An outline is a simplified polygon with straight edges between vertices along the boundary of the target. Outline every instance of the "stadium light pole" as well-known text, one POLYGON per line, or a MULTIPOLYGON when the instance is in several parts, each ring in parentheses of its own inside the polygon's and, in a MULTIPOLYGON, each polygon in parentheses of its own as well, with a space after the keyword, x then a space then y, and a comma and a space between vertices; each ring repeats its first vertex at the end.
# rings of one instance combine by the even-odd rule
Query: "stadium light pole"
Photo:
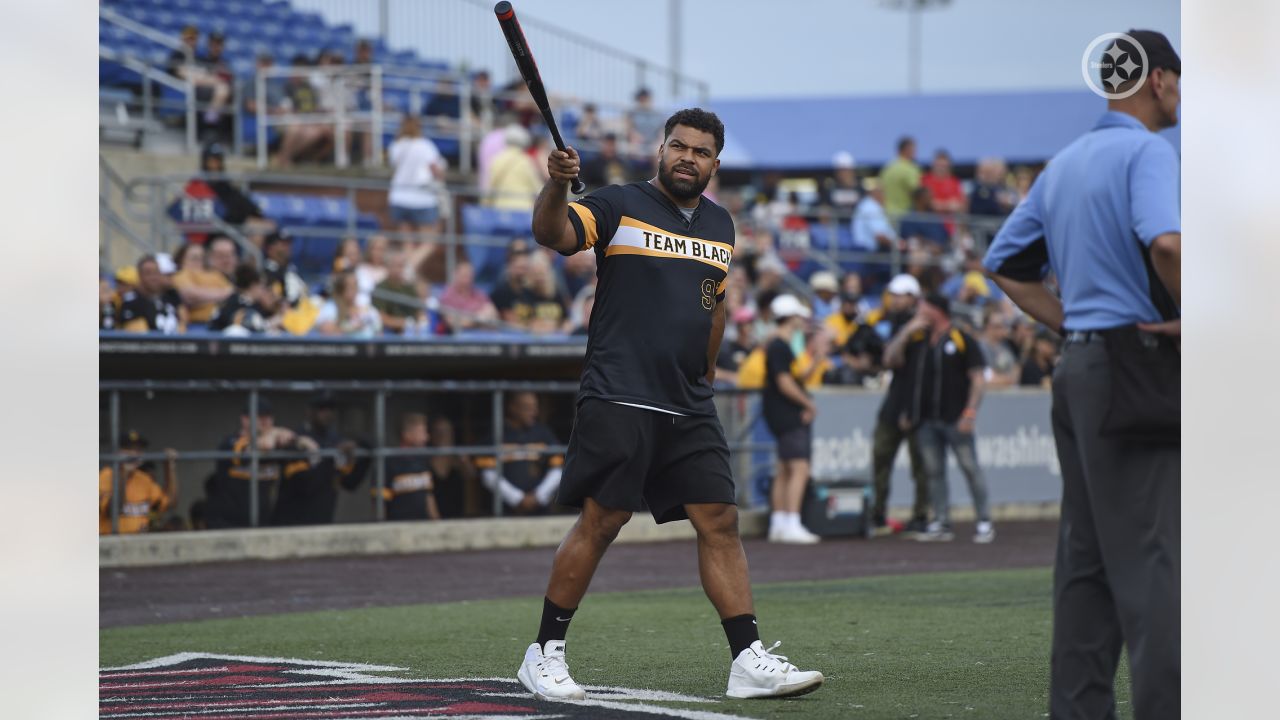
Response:
POLYGON ((921 65, 922 45, 921 36, 923 11, 930 8, 941 8, 950 4, 952 0, 881 0, 884 6, 897 10, 905 10, 908 14, 908 85, 910 94, 919 94, 921 90, 921 65))

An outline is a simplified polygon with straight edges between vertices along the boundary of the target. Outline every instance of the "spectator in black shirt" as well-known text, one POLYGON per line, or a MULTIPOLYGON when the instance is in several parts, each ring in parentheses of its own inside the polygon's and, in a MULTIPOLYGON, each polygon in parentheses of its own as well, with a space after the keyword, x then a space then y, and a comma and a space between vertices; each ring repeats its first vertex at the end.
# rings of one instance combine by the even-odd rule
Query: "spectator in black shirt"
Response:
MULTIPOLYGON (((457 454, 431 456, 430 463, 437 504, 442 518, 458 518, 477 513, 468 509, 469 500, 480 494, 476 466, 469 456, 457 454)), ((453 448, 457 445, 453 423, 447 417, 439 416, 430 422, 430 446, 438 448, 453 448)))
POLYGON ((580 177, 590 190, 609 185, 621 185, 632 181, 634 174, 631 163, 619 155, 617 136, 611 132, 603 136, 599 152, 583 161, 580 177))
POLYGON ((546 514, 554 500, 562 476, 563 454, 548 454, 543 451, 546 447, 560 444, 552 431, 539 421, 539 403, 536 395, 531 392, 516 392, 509 396, 502 439, 504 450, 500 475, 495 457, 479 458, 477 462, 484 486, 500 496, 509 513, 523 515, 546 514))
MULTIPOLYGON (((276 229, 275 222, 267 218, 262 210, 253 199, 230 181, 221 178, 204 180, 222 205, 221 219, 227 223, 241 228, 253 244, 261 246, 263 237, 276 229)), ((219 143, 213 142, 203 148, 201 156, 201 170, 205 173, 216 174, 225 172, 225 148, 219 143)))
POLYGON ((299 303, 307 297, 307 288, 295 266, 291 263, 292 251, 292 237, 283 231, 278 231, 265 238, 263 245, 263 273, 265 282, 269 290, 289 307, 297 307, 299 303))
POLYGON ((865 379, 877 375, 882 369, 884 341, 871 323, 867 322, 865 314, 859 310, 862 299, 859 294, 846 293, 842 295, 841 314, 852 314, 856 319, 853 323, 853 328, 840 352, 844 364, 840 374, 841 384, 862 385, 865 379))
POLYGON ((136 288, 123 294, 119 311, 118 327, 125 332, 158 332, 168 335, 183 333, 186 327, 187 311, 176 291, 169 287, 166 277, 162 274, 156 256, 146 255, 137 262, 138 284, 136 288))
POLYGON ((267 288, 258 269, 248 262, 237 265, 234 275, 235 292, 221 305, 209 324, 209 330, 239 336, 268 332, 276 329, 275 313, 277 302, 275 295, 267 288))
POLYGON ((1047 330, 1041 330, 1036 336, 1029 356, 1022 366, 1019 385, 1025 387, 1051 387, 1053 372, 1058 360, 1059 348, 1056 338, 1047 330))
POLYGON ((945 455, 948 447, 952 449, 968 483, 978 521, 974 542, 990 543, 995 535, 988 506, 986 482, 978 462, 974 435, 978 408, 983 394, 985 362, 981 348, 976 339, 951 324, 949 300, 936 292, 928 297, 917 314, 890 342, 885 353, 886 364, 914 376, 914 382, 908 407, 930 484, 934 515, 927 532, 918 537, 923 541, 951 541, 954 537, 950 524, 945 455))
POLYGON ((490 298, 498 312, 502 322, 520 329, 528 329, 534 315, 534 308, 537 303, 537 296, 530 287, 531 261, 528 241, 522 238, 516 238, 509 243, 507 254, 507 263, 502 282, 491 293, 490 298))
POLYGON ((1009 214, 1015 203, 1016 197, 1005 181, 1006 167, 1004 161, 997 158, 985 158, 979 162, 975 174, 975 180, 969 198, 969 213, 973 215, 1002 217, 1009 214))
POLYGON ((338 420, 336 399, 331 392, 323 391, 310 400, 308 420, 295 434, 302 439, 308 439, 321 449, 338 449, 341 458, 325 457, 314 458, 301 465, 296 460, 286 466, 286 471, 280 484, 272 524, 281 526, 300 525, 332 524, 336 509, 338 487, 351 492, 361 483, 370 463, 369 458, 355 458, 357 443, 352 439, 342 437, 337 428, 338 420))
MULTIPOLYGON (((250 416, 247 406, 240 416, 240 430, 226 437, 218 448, 236 453, 231 460, 218 460, 214 474, 206 481, 205 521, 209 530, 251 526, 250 506, 252 499, 251 474, 252 470, 250 416)), ((259 398, 257 412, 257 447, 260 452, 295 451, 304 455, 315 453, 319 448, 313 439, 300 436, 287 428, 275 426, 272 404, 265 398, 259 398)), ((258 524, 264 524, 272 515, 272 500, 275 485, 283 478, 306 470, 311 464, 301 457, 287 460, 260 460, 258 464, 258 524)))
MULTIPOLYGON (((911 432, 907 403, 912 391, 913 377, 908 372, 894 371, 878 413, 873 438, 872 458, 874 490, 875 496, 872 519, 878 533, 889 532, 887 506, 894 463, 903 440, 907 443, 914 488, 912 517, 905 529, 909 532, 924 532, 927 528, 928 502, 928 482, 915 433, 911 432)), ((885 338, 891 338, 897 335, 916 313, 921 292, 919 282, 912 275, 900 274, 892 279, 888 286, 883 318, 875 324, 885 338)))
POLYGON ((775 298, 769 306, 778 329, 765 348, 766 375, 763 396, 763 415, 769 429, 776 439, 779 464, 770 493, 772 511, 768 540, 775 542, 808 544, 817 542, 818 538, 801 524, 800 509, 809 479, 812 438, 812 424, 816 415, 816 405, 792 372, 792 367, 797 355, 796 348, 804 348, 804 333, 812 314, 794 295, 784 294, 775 298))
MULTIPOLYGON (((393 456, 385 459, 386 486, 383 491, 387 520, 440 520, 441 515, 435 495, 436 485, 430 456, 393 456)), ((418 449, 427 447, 430 436, 426 414, 410 412, 402 416, 400 448, 405 449, 418 449)))

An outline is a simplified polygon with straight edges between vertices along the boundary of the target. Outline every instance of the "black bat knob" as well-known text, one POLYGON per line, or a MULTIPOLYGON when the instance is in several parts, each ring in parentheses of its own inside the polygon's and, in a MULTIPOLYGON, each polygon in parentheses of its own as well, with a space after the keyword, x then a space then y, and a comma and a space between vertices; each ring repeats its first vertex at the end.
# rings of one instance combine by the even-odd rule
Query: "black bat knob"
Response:
POLYGON ((586 188, 585 183, 579 178, 575 177, 571 182, 571 189, 572 193, 579 196, 585 194, 586 188))

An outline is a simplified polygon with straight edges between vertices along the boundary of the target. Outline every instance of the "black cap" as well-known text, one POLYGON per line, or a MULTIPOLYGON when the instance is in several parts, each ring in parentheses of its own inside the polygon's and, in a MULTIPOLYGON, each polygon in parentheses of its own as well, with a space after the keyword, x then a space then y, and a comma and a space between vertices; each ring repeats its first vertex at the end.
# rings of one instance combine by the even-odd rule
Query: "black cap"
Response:
POLYGON ((122 433, 119 439, 119 447, 126 449, 142 449, 148 447, 149 441, 136 430, 131 429, 122 433))
POLYGON ((211 157, 225 158, 226 152, 222 144, 217 142, 211 142, 203 147, 201 157, 202 163, 211 157))
POLYGON ((310 399, 309 404, 312 408, 336 408, 337 404, 336 398, 332 391, 328 390, 321 390, 310 399))
POLYGON ((265 237, 263 241, 263 248, 264 250, 280 242, 292 242, 292 237, 285 229, 277 229, 265 237))
POLYGON ((220 30, 214 30, 208 34, 208 41, 221 41, 225 40, 225 34, 220 30))
POLYGON ((841 293, 841 298, 844 303, 856 304, 861 302, 862 298, 860 294, 848 292, 841 293))
MULTIPOLYGON (((1126 34, 1140 44, 1146 55, 1150 70, 1158 68, 1170 70, 1181 76, 1181 63, 1180 58, 1165 35, 1157 31, 1130 29, 1126 34)), ((1123 49, 1129 44, 1122 39, 1115 40, 1123 49)))
MULTIPOLYGON (((271 403, 266 397, 258 397, 258 416, 269 415, 273 415, 273 408, 271 403)), ((247 401, 244 407, 243 414, 247 416, 250 414, 250 407, 247 401)))
POLYGON ((925 302, 937 308, 945 315, 950 316, 950 300, 944 295, 935 291, 928 294, 925 298, 925 302))

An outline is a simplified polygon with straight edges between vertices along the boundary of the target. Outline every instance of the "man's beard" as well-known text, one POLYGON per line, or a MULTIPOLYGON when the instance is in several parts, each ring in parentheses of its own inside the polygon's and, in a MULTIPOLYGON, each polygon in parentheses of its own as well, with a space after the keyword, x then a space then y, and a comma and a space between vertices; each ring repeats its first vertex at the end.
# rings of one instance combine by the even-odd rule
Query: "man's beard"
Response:
MULTIPOLYGON (((684 176, 675 176, 674 171, 674 165, 669 168, 665 167, 660 163, 658 176, 659 180, 672 196, 679 200, 686 201, 698 198, 709 183, 710 177, 695 179, 688 179, 684 176)), ((696 166, 692 172, 697 172, 696 166)))

